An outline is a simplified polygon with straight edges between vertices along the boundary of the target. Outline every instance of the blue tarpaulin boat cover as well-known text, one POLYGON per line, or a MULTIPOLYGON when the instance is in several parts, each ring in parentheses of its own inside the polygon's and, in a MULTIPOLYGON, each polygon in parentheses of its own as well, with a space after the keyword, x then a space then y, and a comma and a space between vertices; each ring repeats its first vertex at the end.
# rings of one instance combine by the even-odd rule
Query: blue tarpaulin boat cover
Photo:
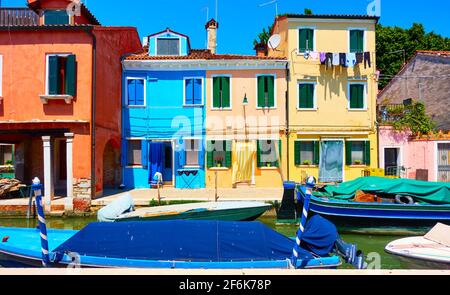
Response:
MULTIPOLYGON (((60 255, 69 252, 73 252, 86 256, 159 261, 225 262, 285 260, 291 258, 294 245, 294 241, 258 222, 188 221, 155 221, 151 222, 97 223, 92 223, 57 248, 54 252, 60 255)), ((329 255, 322 250, 334 244, 337 233, 318 232, 321 226, 317 223, 328 222, 320 218, 312 221, 309 226, 315 228, 312 232, 305 235, 305 241, 313 242, 310 249, 321 249, 324 257, 329 255)), ((309 251, 303 250, 300 254, 300 259, 308 260, 314 257, 309 251)), ((329 231, 330 227, 325 226, 323 231, 329 231)))

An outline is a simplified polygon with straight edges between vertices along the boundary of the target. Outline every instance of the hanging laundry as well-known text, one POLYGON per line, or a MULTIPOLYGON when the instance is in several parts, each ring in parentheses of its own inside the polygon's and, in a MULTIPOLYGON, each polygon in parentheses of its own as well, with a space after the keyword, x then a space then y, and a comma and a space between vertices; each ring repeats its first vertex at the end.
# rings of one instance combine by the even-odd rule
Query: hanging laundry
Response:
POLYGON ((364 55, 364 67, 367 68, 367 63, 370 69, 371 66, 371 56, 370 52, 365 52, 364 55))
POLYGON ((317 52, 311 52, 310 55, 310 59, 315 61, 319 60, 320 56, 321 55, 317 52))
POLYGON ((325 64, 326 58, 326 53, 322 52, 319 53, 320 59, 321 64, 325 64))
POLYGON ((326 59, 325 63, 326 65, 326 69, 331 68, 333 64, 333 53, 326 53, 326 59))
POLYGON ((361 52, 359 53, 354 54, 356 55, 356 64, 362 64, 363 62, 363 53, 361 52))
POLYGON ((304 56, 304 57, 307 61, 310 57, 310 52, 309 51, 305 51, 304 56))
POLYGON ((356 64, 356 54, 354 53, 350 53, 348 54, 347 55, 346 62, 346 66, 349 67, 354 67, 356 64))
POLYGON ((339 66, 340 62, 340 57, 339 53, 333 53, 333 63, 332 61, 333 66, 339 66))
POLYGON ((340 53, 339 56, 339 60, 340 66, 345 67, 346 67, 346 53, 340 53))

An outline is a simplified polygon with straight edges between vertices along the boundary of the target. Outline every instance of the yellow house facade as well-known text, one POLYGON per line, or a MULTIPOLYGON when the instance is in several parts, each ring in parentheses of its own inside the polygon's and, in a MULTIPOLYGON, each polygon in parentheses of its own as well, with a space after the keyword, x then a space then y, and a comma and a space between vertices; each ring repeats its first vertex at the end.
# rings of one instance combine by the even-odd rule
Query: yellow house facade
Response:
POLYGON ((281 40, 280 44, 274 44, 276 49, 269 49, 269 57, 286 57, 289 62, 287 126, 289 135, 286 140, 288 147, 288 160, 287 177, 294 181, 303 181, 308 174, 314 176, 323 183, 349 181, 362 176, 368 168, 378 168, 376 117, 376 104, 377 90, 375 28, 378 18, 369 16, 311 15, 287 15, 277 18, 274 25, 273 34, 278 34, 281 40))
POLYGON ((207 71, 206 80, 206 182, 207 188, 266 187, 282 187, 285 173, 287 169, 286 110, 286 99, 287 83, 286 79, 287 61, 283 58, 275 58, 251 56, 237 56, 217 55, 218 60, 212 61, 207 71))

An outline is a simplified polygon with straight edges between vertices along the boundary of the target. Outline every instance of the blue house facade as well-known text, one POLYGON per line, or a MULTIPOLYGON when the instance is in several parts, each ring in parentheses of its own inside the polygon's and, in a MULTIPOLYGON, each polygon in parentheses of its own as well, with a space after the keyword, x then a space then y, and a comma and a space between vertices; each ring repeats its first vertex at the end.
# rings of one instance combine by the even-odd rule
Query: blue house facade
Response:
POLYGON ((206 70, 196 64, 193 59, 188 37, 168 29, 162 32, 148 36, 146 41, 145 52, 127 57, 123 61, 122 150, 123 184, 129 189, 150 187, 159 173, 162 177, 165 185, 172 185, 176 188, 185 189, 196 189, 205 187, 205 130, 206 70))

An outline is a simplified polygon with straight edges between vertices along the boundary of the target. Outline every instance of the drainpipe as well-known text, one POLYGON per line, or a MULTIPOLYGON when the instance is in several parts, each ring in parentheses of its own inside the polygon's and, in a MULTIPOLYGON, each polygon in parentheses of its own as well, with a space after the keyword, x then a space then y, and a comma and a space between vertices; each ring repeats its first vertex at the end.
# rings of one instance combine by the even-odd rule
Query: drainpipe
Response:
POLYGON ((94 200, 96 197, 96 152, 95 154, 96 148, 96 131, 95 127, 96 113, 96 80, 97 82, 96 75, 96 64, 97 40, 92 27, 91 27, 84 30, 88 35, 92 37, 93 42, 92 57, 92 90, 91 97, 92 95, 91 106, 91 166, 91 200, 94 200))
POLYGON ((289 61, 286 65, 286 83, 287 87, 286 94, 286 103, 285 107, 286 111, 286 131, 287 153, 286 152, 287 158, 287 181, 290 181, 290 155, 289 151, 290 143, 290 127, 289 122, 290 124, 289 115, 289 77, 290 73, 289 66, 289 61))

